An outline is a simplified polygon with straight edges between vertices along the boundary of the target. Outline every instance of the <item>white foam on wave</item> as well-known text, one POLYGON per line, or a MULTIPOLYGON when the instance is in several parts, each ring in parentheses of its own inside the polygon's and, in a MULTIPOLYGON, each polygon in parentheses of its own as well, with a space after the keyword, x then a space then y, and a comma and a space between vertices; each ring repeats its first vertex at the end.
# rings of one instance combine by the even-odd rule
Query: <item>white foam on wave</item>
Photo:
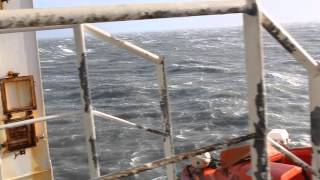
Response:
POLYGON ((141 160, 145 158, 145 156, 138 156, 131 158, 131 162, 129 163, 131 166, 135 166, 138 165, 141 160))
POLYGON ((74 51, 72 50, 63 48, 62 51, 68 53, 74 53, 74 51))
POLYGON ((309 134, 300 134, 299 136, 299 140, 297 141, 293 141, 291 142, 291 146, 297 147, 306 146, 310 146, 310 139, 311 139, 309 134))
POLYGON ((40 48, 38 48, 38 51, 41 53, 50 53, 50 51, 46 49, 40 48))
POLYGON ((189 39, 189 42, 195 43, 198 42, 203 42, 209 40, 206 38, 197 38, 193 39, 189 39))
POLYGON ((162 176, 154 178, 151 180, 166 180, 167 179, 166 176, 162 176))
POLYGON ((56 61, 53 60, 41 60, 42 63, 52 63, 56 61))
POLYGON ((192 85, 193 83, 191 80, 190 82, 182 83, 185 85, 192 85))
POLYGON ((182 135, 176 135, 176 138, 186 140, 184 139, 188 139, 182 135))
POLYGON ((277 78, 282 81, 284 81, 288 83, 292 86, 296 87, 301 86, 304 81, 301 76, 296 74, 294 75, 289 74, 285 73, 271 72, 273 73, 270 73, 272 76, 277 78))
POLYGON ((76 53, 72 50, 65 47, 67 46, 63 45, 59 45, 57 46, 64 54, 65 55, 72 55, 76 53))
POLYGON ((97 51, 94 49, 86 49, 86 52, 89 53, 95 53, 97 51))
POLYGON ((196 44, 192 47, 195 48, 203 50, 207 50, 211 48, 216 48, 220 45, 218 44, 196 44))
POLYGON ((156 40, 152 39, 150 40, 146 40, 141 43, 145 44, 149 44, 156 43, 158 41, 156 40))

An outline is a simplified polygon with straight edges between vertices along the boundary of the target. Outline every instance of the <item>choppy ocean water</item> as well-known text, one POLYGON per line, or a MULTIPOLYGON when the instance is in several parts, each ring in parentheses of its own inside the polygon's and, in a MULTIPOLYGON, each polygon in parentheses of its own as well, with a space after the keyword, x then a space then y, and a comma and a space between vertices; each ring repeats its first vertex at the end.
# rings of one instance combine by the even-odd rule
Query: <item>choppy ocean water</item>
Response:
MULTIPOLYGON (((247 133, 247 114, 246 89, 243 36, 241 28, 231 28, 204 29, 180 31, 121 34, 117 36, 134 43, 166 58, 175 148, 176 152, 181 152, 213 143, 217 141, 247 133)), ((155 74, 155 66, 149 62, 107 43, 88 37, 87 41, 89 74, 92 98, 95 109, 141 124, 148 127, 161 128, 159 98, 155 74)), ((269 122, 269 128, 287 128, 295 145, 305 145, 309 143, 308 86, 306 71, 264 31, 265 72, 267 95, 267 118, 269 122)), ((46 109, 47 114, 78 110, 81 108, 79 84, 76 64, 73 38, 62 39, 42 39, 39 43, 46 109)), ((126 126, 96 118, 96 128, 102 174, 134 166, 163 157, 162 139, 157 136, 126 126)), ((51 158, 54 169, 54 175, 57 180, 71 179, 88 179, 87 156, 80 115, 48 122, 48 127, 51 158)), ((320 24, 297 24, 288 26, 289 31, 315 59, 320 59, 320 24)), ((127 179, 165 179, 165 169, 158 168, 127 179)))

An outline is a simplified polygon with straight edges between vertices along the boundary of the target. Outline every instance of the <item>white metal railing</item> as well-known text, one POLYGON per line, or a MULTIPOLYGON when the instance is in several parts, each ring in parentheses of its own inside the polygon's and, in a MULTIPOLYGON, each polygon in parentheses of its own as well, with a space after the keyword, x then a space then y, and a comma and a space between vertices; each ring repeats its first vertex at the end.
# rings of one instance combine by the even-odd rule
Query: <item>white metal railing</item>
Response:
POLYGON ((30 119, 22 121, 6 124, 0 125, 0 130, 8 129, 9 128, 13 128, 17 127, 31 124, 36 123, 38 123, 54 119, 70 116, 77 115, 79 115, 83 113, 82 111, 73 111, 75 112, 67 113, 63 113, 54 115, 50 115, 42 117, 30 119))
POLYGON ((262 12, 262 25, 269 33, 272 36, 293 56, 296 60, 304 66, 308 73, 309 79, 309 99, 310 103, 309 106, 311 126, 311 130, 310 135, 311 133, 312 153, 313 151, 312 158, 312 163, 313 169, 316 169, 315 174, 312 174, 312 178, 319 180, 320 178, 320 92, 320 69, 319 62, 313 59, 311 55, 300 46, 298 42, 295 41, 293 37, 291 37, 289 33, 277 23, 273 20, 264 12, 262 12))
MULTIPOLYGON (((252 179, 270 179, 267 156, 266 135, 267 121, 265 117, 265 101, 263 57, 261 31, 261 25, 299 62, 307 69, 309 77, 309 84, 311 127, 311 141, 313 150, 312 159, 312 168, 302 164, 303 168, 312 173, 314 179, 320 180, 320 87, 319 64, 278 24, 267 15, 260 7, 256 0, 220 0, 216 1, 203 1, 187 3, 170 3, 90 7, 17 10, 8 10, 0 11, 0 34, 6 33, 66 28, 73 28, 75 37, 82 100, 83 104, 84 125, 86 133, 86 141, 88 150, 90 177, 100 179, 109 179, 115 177, 123 177, 161 166, 166 164, 168 179, 172 180, 176 178, 174 163, 201 153, 215 150, 215 148, 203 148, 199 151, 175 155, 172 140, 171 120, 170 118, 165 66, 164 58, 143 49, 133 44, 114 37, 108 33, 90 25, 81 25, 84 23, 103 22, 160 18, 237 13, 243 13, 244 25, 246 60, 248 88, 249 122, 251 134, 239 140, 247 140, 253 138, 251 153, 253 173, 252 179), (88 85, 86 58, 84 38, 85 31, 102 40, 116 45, 156 64, 160 98, 160 104, 163 122, 163 131, 148 128, 92 109, 91 103, 90 92, 88 85), (98 157, 95 142, 96 137, 93 119, 94 115, 129 125, 160 135, 164 136, 165 159, 154 162, 106 176, 100 176, 98 157)), ((43 121, 73 114, 74 113, 64 113, 64 114, 48 116, 0 126, 0 130, 43 121)), ((232 144, 228 142, 218 147, 225 147, 232 144)), ((230 140, 233 143, 239 142, 230 140)))
POLYGON ((113 116, 102 112, 96 111, 94 109, 93 113, 98 117, 108 120, 121 123, 122 124, 128 125, 136 128, 144 130, 150 133, 157 134, 155 135, 160 135, 165 137, 169 135, 168 134, 159 130, 154 129, 145 127, 139 124, 133 123, 131 122, 118 117, 113 116))
POLYGON ((80 82, 80 94, 82 102, 83 114, 83 124, 85 132, 86 143, 87 147, 88 158, 90 177, 99 177, 100 175, 99 157, 96 146, 96 134, 93 114, 91 101, 90 90, 88 82, 87 65, 86 50, 85 46, 84 33, 81 25, 78 25, 73 28, 74 30, 74 35, 76 50, 78 70, 80 82))
POLYGON ((216 0, 214 1, 184 2, 174 3, 143 4, 122 5, 102 6, 95 6, 71 8, 30 9, 6 10, 0 12, 0 29, 7 29, 24 28, 37 27, 35 28, 61 25, 65 25, 102 22, 121 21, 129 20, 148 19, 178 17, 205 15, 241 13, 250 13, 252 8, 247 5, 246 0, 216 0))
POLYGON ((252 14, 243 14, 243 26, 244 32, 246 73, 248 97, 248 106, 249 128, 250 133, 256 133, 256 137, 253 141, 251 145, 251 155, 252 173, 255 179, 261 180, 263 179, 265 180, 270 179, 269 167, 268 164, 267 143, 266 138, 267 132, 267 120, 265 114, 265 102, 264 63, 262 43, 261 23, 260 12, 256 4, 256 0, 246 0, 250 5, 256 9, 251 11, 256 12, 252 14))
MULTIPOLYGON (((133 125, 138 128, 151 132, 164 135, 164 153, 165 157, 168 157, 174 155, 173 139, 172 135, 171 118, 169 110, 169 99, 167 89, 166 73, 165 68, 165 63, 164 58, 147 51, 133 44, 119 39, 112 36, 108 33, 104 31, 89 25, 79 25, 79 28, 83 28, 86 32, 90 33, 95 37, 106 42, 110 42, 115 45, 141 57, 152 62, 156 65, 156 69, 159 90, 160 96, 160 102, 161 112, 163 123, 163 132, 156 130, 142 127, 141 125, 134 124, 122 119, 99 112, 96 111, 95 114, 101 117, 109 119, 116 120, 120 122, 128 124, 133 125)), ((176 176, 176 168, 174 164, 167 164, 166 166, 168 179, 174 180, 176 176)), ((77 51, 78 56, 84 63, 86 58, 84 54, 85 51, 77 51)), ((80 79, 87 79, 83 75, 81 78, 81 68, 79 68, 80 79)), ((75 34, 75 39, 80 38, 79 35, 75 34)), ((90 98, 89 88, 87 95, 89 100, 90 98)), ((96 174, 94 174, 90 177, 100 177, 96 174)), ((86 99, 85 94, 82 98, 86 99)), ((92 142, 89 146, 93 146, 92 142)), ((81 43, 84 44, 83 40, 81 43)), ((95 170, 98 171, 98 169, 95 170)))
POLYGON ((113 36, 107 32, 97 28, 91 25, 87 24, 84 25, 84 30, 89 33, 93 35, 95 37, 108 43, 114 44, 120 48, 125 49, 131 53, 132 53, 145 59, 157 64, 161 64, 163 61, 163 59, 159 56, 146 50, 131 43, 120 39, 113 36))

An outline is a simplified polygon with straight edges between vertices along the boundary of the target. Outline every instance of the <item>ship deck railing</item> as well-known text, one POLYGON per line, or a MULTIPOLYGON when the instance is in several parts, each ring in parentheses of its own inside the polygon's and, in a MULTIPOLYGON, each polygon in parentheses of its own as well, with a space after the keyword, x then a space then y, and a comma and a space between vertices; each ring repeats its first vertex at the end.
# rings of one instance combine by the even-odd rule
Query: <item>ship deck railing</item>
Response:
POLYGON ((261 32, 262 26, 273 37, 307 70, 309 81, 309 95, 310 103, 309 107, 311 126, 312 166, 305 167, 312 173, 312 179, 320 179, 320 88, 319 63, 298 44, 291 35, 265 12, 257 0, 219 0, 215 1, 205 1, 170 3, 99 6, 63 8, 7 10, 0 11, 0 34, 54 29, 73 28, 76 48, 83 111, 52 115, 4 125, 0 125, 0 129, 10 128, 76 114, 82 114, 87 146, 90 179, 115 179, 131 175, 162 166, 166 166, 167 178, 171 180, 176 179, 176 172, 175 163, 206 152, 228 147, 244 141, 251 141, 252 179, 270 179, 267 151, 267 122, 265 108, 265 89, 263 51, 261 32), (243 13, 243 20, 247 82, 248 90, 249 134, 188 152, 174 155, 174 150, 169 101, 165 67, 165 58, 150 52, 133 44, 115 37, 110 34, 87 23, 137 20, 163 18, 197 16, 223 14, 231 14, 233 13, 243 13), (91 102, 90 89, 88 85, 87 60, 84 38, 84 32, 88 32, 99 39, 108 42, 139 56, 155 64, 160 97, 160 103, 163 125, 162 130, 148 128, 114 116, 93 109, 91 102), (110 120, 115 121, 141 129, 160 136, 164 139, 164 152, 165 158, 136 167, 106 175, 100 175, 99 158, 96 146, 96 135, 94 123, 94 115, 110 120))

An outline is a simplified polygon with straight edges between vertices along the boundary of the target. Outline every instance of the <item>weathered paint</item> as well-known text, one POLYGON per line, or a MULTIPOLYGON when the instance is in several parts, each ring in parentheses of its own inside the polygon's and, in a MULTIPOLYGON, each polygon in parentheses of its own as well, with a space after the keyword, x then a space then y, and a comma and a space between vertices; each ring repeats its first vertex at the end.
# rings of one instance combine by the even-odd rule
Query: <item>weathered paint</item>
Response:
POLYGON ((317 175, 312 175, 312 179, 320 180, 320 139, 319 141, 320 133, 320 123, 319 125, 320 119, 319 113, 320 101, 320 71, 320 65, 318 65, 318 74, 310 72, 309 73, 309 97, 310 105, 309 103, 310 118, 311 124, 310 122, 311 127, 310 128, 311 130, 310 135, 311 133, 312 154, 312 166, 316 171, 317 175))
POLYGON ((142 48, 137 46, 130 42, 122 40, 101 29, 100 29, 88 24, 84 25, 84 30, 91 34, 99 39, 117 46, 120 48, 125 49, 129 52, 141 57, 154 63, 159 64, 163 61, 162 60, 161 57, 142 48))
POLYGON ((264 98, 265 94, 264 87, 263 56, 262 43, 260 21, 260 11, 258 2, 255 0, 247 0, 248 3, 252 10, 252 13, 243 15, 243 20, 244 32, 246 65, 247 81, 248 93, 249 125, 249 129, 251 133, 256 133, 257 135, 255 139, 253 140, 251 148, 252 172, 252 176, 253 180, 265 180, 270 179, 269 169, 268 164, 267 147, 266 138, 266 131, 267 123, 265 117, 265 105, 264 98))
POLYGON ((295 41, 293 37, 291 37, 289 33, 284 30, 279 24, 272 19, 264 12, 262 15, 262 25, 292 56, 305 67, 308 72, 309 76, 309 89, 310 103, 311 131, 311 135, 313 150, 312 161, 313 169, 317 169, 316 170, 317 175, 313 175, 313 179, 320 179, 320 147, 319 143, 320 139, 319 122, 319 114, 320 98, 319 94, 320 88, 320 81, 319 74, 320 70, 319 67, 319 63, 315 60, 295 41))
POLYGON ((186 152, 181 153, 171 156, 158 160, 148 163, 144 164, 140 166, 121 171, 114 173, 102 176, 98 178, 95 178, 95 180, 112 180, 121 178, 137 174, 145 171, 163 166, 169 164, 177 163, 184 160, 189 159, 198 155, 204 154, 204 153, 222 149, 227 149, 227 148, 238 144, 242 142, 247 141, 253 138, 255 138, 255 134, 250 134, 242 136, 236 138, 225 140, 221 142, 210 145, 186 152))
POLYGON ((135 127, 139 129, 141 129, 154 134, 164 136, 164 137, 168 136, 168 134, 164 132, 154 129, 148 128, 138 124, 134 123, 131 122, 118 117, 113 116, 105 113, 94 110, 93 111, 94 115, 95 115, 104 119, 107 119, 116 122, 128 125, 135 127))
POLYGON ((261 80, 259 84, 257 86, 257 93, 255 101, 256 105, 256 113, 258 117, 258 122, 254 123, 255 132, 256 134, 256 138, 254 139, 253 146, 256 151, 257 151, 258 158, 262 160, 257 161, 257 168, 259 171, 254 172, 257 179, 265 179, 267 176, 267 172, 269 171, 268 166, 268 161, 266 161, 267 157, 266 146, 266 129, 267 123, 265 119, 265 107, 264 92, 263 81, 261 80))
MULTIPOLYGON (((248 0, 248 4, 251 4, 242 9, 238 7, 224 8, 219 9, 215 6, 216 10, 201 7, 200 9, 193 8, 191 11, 184 9, 179 12, 179 8, 174 8, 168 11, 164 10, 150 11, 143 12, 135 16, 136 11, 132 13, 122 14, 122 16, 117 16, 109 17, 92 13, 82 21, 87 22, 114 21, 126 20, 161 18, 199 15, 234 13, 243 12, 255 19, 246 18, 258 27, 258 23, 256 23, 257 17, 259 17, 259 10, 257 4, 248 0)), ((268 168, 267 161, 263 161, 266 157, 265 138, 266 122, 264 108, 264 93, 263 78, 260 77, 260 67, 258 67, 258 71, 250 71, 249 74, 253 73, 253 74, 257 73, 260 80, 258 83, 255 78, 252 79, 248 78, 249 81, 253 80, 251 84, 256 84, 257 88, 253 88, 249 96, 255 96, 255 103, 256 113, 249 112, 257 116, 256 119, 252 118, 254 130, 257 134, 253 144, 253 156, 253 160, 258 157, 256 166, 258 170, 255 173, 255 178, 260 179, 265 179, 268 175, 268 168)), ((310 73, 314 75, 315 70, 318 74, 318 65, 298 46, 277 26, 271 23, 264 26, 271 35, 276 38, 279 43, 294 56, 304 64, 305 64, 310 73)), ((37 29, 36 27, 40 27, 40 28, 57 25, 74 24, 81 23, 81 18, 77 19, 73 19, 69 17, 59 16, 61 17, 49 16, 44 18, 48 18, 46 23, 41 24, 40 16, 36 17, 40 19, 32 20, 32 17, 27 17, 21 21, 21 15, 19 10, 16 15, 17 21, 16 19, 12 20, 12 24, 3 25, 4 21, 0 21, 0 28, 13 28, 25 27, 37 29), (58 18, 57 24, 54 24, 56 19, 54 18, 58 18)), ((90 99, 90 93, 88 87, 86 67, 86 57, 84 51, 82 51, 79 69, 79 76, 81 83, 81 89, 83 94, 84 108, 87 118, 92 120, 92 111, 90 99)), ((315 124, 312 128, 312 142, 316 151, 314 153, 318 159, 320 153, 319 146, 319 138, 317 129, 319 129, 319 122, 315 120, 319 118, 318 105, 311 113, 311 121, 315 124)), ((163 113, 163 119, 166 120, 170 119, 168 104, 168 98, 166 85, 160 89, 161 99, 160 106, 163 113)), ((93 164, 97 170, 98 167, 98 157, 96 153, 95 140, 95 134, 89 138, 88 144, 90 144, 93 164)), ((170 121, 165 121, 163 126, 166 131, 166 135, 171 136, 171 127, 170 121)), ((172 136, 171 138, 171 142, 166 137, 165 141, 165 150, 173 150, 172 145, 172 136), (168 145, 166 142, 170 142, 168 145)), ((257 61, 261 60, 261 51, 249 58, 255 57, 257 61)), ((0 18, 0 20, 10 13, 5 12, 0 18)), ((138 125, 135 127, 143 129, 144 127, 138 125)), ((160 71, 164 71, 164 63, 162 68, 161 66, 160 71)), ((165 78, 161 77, 165 84, 166 84, 165 78)), ((260 49, 261 45, 259 41, 258 48, 260 49)), ((11 22, 7 18, 6 22, 11 22)), ((261 32, 253 33, 255 35, 261 32)), ((117 13, 121 15, 121 11, 117 13)), ((136 169, 134 172, 138 172, 136 169)))
POLYGON ((258 12, 258 7, 256 3, 251 3, 251 6, 246 13, 247 14, 251 16, 257 16, 258 12))
POLYGON ((313 164, 317 172, 313 178, 314 180, 316 175, 319 180, 320 178, 320 169, 319 164, 320 150, 319 145, 320 147, 320 132, 319 134, 320 128, 320 106, 316 106, 312 112, 311 110, 311 139, 313 147, 313 155, 314 161, 312 162, 318 162, 313 164))
POLYGON ((99 161, 99 155, 96 153, 98 152, 96 148, 96 138, 92 137, 89 138, 89 142, 91 149, 92 154, 93 152, 92 161, 93 159, 93 164, 97 170, 98 167, 99 161))
MULTIPOLYGON (((37 109, 33 111, 34 117, 37 118, 45 115, 43 100, 42 81, 40 69, 40 63, 37 50, 36 34, 32 31, 27 33, 5 34, 0 36, 0 60, 1 64, 0 69, 0 78, 6 77, 9 71, 20 73, 21 76, 32 75, 35 81, 35 89, 37 109)), ((52 179, 52 172, 49 149, 46 123, 43 122, 35 124, 36 132, 36 136, 40 138, 36 147, 25 149, 25 154, 17 156, 16 155, 19 152, 13 153, 4 152, 0 153, 0 179, 12 179, 16 178, 27 179, 52 179)), ((3 8, 8 10, 0 10, 3 11, 9 11, 8 9, 28 8, 32 8, 32 0, 12 0, 8 3, 4 3, 3 8)), ((4 133, 6 131, 0 131, 0 144, 3 144, 6 140, 4 133)), ((0 117, 2 124, 4 119, 3 112, 2 103, 0 103, 0 117)))
POLYGON ((261 14, 262 24, 269 34, 277 40, 291 55, 307 69, 311 74, 316 75, 319 73, 318 65, 317 61, 312 58, 301 46, 298 42, 296 42, 292 36, 283 28, 268 15, 267 16, 266 12, 262 12, 261 14))
POLYGON ((130 5, 97 6, 70 8, 51 8, 49 9, 19 10, 0 12, 0 29, 50 26, 76 24, 101 22, 120 21, 144 19, 179 17, 195 16, 220 14, 241 13, 253 13, 252 8, 248 7, 245 0, 219 0, 217 1, 187 2, 181 3, 136 4, 130 5))
POLYGON ((73 112, 63 113, 55 115, 44 116, 42 117, 34 118, 23 121, 15 122, 13 123, 0 125, 0 130, 6 129, 9 128, 13 128, 25 125, 33 124, 34 123, 38 123, 46 121, 53 119, 56 119, 68 116, 78 115, 82 114, 82 110, 81 112, 73 112))
MULTIPOLYGON (((163 57, 162 56, 162 60, 161 64, 157 64, 156 67, 157 71, 157 77, 159 89, 160 97, 160 103, 161 113, 163 124, 163 128, 164 132, 168 135, 164 139, 164 151, 165 157, 171 156, 174 155, 174 150, 173 139, 172 128, 170 110, 169 99, 167 87, 167 83, 165 65, 165 61, 163 57)), ((167 178, 170 180, 175 180, 176 178, 176 165, 174 164, 169 164, 166 166, 167 172, 167 178)))
POLYGON ((297 50, 294 44, 290 41, 288 37, 282 37, 281 34, 282 36, 280 29, 277 27, 271 22, 267 23, 267 21, 262 22, 263 26, 271 36, 275 38, 289 53, 292 53, 297 50))
POLYGON ((81 55, 80 65, 78 69, 79 76, 80 82, 80 87, 83 92, 84 108, 84 112, 89 112, 89 107, 91 103, 91 99, 89 95, 89 88, 87 75, 86 62, 86 55, 84 51, 81 55))
POLYGON ((161 132, 161 131, 149 128, 146 128, 140 125, 135 126, 140 129, 144 130, 148 132, 152 132, 151 133, 163 136, 168 136, 168 134, 164 132, 161 132))
POLYGON ((17 76, 12 76, 9 74, 14 72, 9 71, 8 75, 9 76, 3 79, 0 79, 0 83, 1 95, 3 111, 4 114, 9 115, 12 113, 16 112, 20 112, 30 110, 36 110, 37 108, 35 92, 34 81, 33 76, 19 76, 18 78, 18 73, 14 73, 17 76), (18 96, 11 97, 7 97, 7 92, 10 92, 10 88, 6 86, 10 83, 15 83, 14 87, 20 89, 25 89, 27 90, 25 91, 21 91, 18 93, 23 93, 18 96), (26 106, 25 104, 23 107, 19 107, 13 108, 15 107, 9 107, 12 102, 7 102, 10 101, 16 101, 20 103, 18 104, 22 103, 29 104, 26 106), (27 82, 29 87, 27 87, 23 84, 19 84, 22 82, 27 82), (19 96, 22 97, 30 97, 30 99, 25 99, 21 98, 17 99, 19 96), (29 91, 26 89, 30 89, 30 91, 29 91))
MULTIPOLYGON (((147 60, 149 60, 157 64, 157 69, 159 86, 160 98, 160 106, 162 114, 163 126, 164 132, 157 130, 149 128, 144 127, 141 125, 130 122, 120 118, 116 117, 97 111, 93 111, 95 115, 104 118, 122 123, 133 126, 135 127, 155 134, 164 136, 164 149, 165 153, 164 153, 166 157, 174 154, 174 151, 172 135, 171 120, 169 110, 169 102, 167 89, 165 69, 164 58, 152 53, 145 50, 129 42, 124 41, 115 37, 108 33, 102 30, 90 25, 84 25, 86 31, 90 33, 100 39, 118 46, 119 47, 127 50, 132 53, 137 55, 147 60)), ((167 167, 167 176, 169 180, 173 180, 176 179, 176 170, 175 165, 169 164, 167 167)))
POLYGON ((8 34, 20 32, 24 32, 37 31, 47 30, 62 29, 72 28, 76 25, 59 25, 57 26, 51 26, 35 27, 20 28, 6 29, 0 29, 0 34, 8 34))
POLYGON ((76 48, 77 58, 77 62, 79 74, 80 84, 80 90, 81 98, 83 109, 83 123, 86 141, 88 157, 89 171, 90 177, 92 178, 100 176, 99 158, 96 146, 96 136, 94 120, 92 109, 90 93, 88 82, 87 66, 86 62, 85 47, 84 36, 82 27, 83 26, 79 25, 74 28, 74 33, 76 48))
POLYGON ((318 146, 320 146, 320 136, 318 136, 320 128, 320 106, 317 106, 311 113, 311 125, 313 128, 311 129, 312 143, 318 146))

